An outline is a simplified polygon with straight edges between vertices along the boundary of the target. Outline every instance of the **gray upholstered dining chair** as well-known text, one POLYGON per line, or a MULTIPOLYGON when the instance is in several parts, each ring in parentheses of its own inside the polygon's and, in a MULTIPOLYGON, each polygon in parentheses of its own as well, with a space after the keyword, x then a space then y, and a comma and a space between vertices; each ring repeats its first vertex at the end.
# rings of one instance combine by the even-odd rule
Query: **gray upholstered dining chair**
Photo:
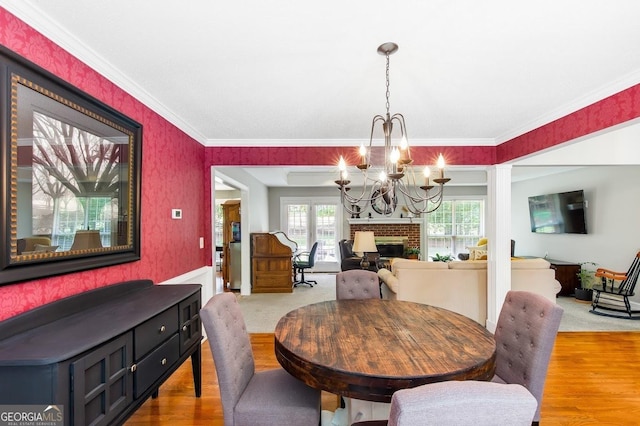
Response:
POLYGON ((256 372, 253 353, 250 341, 239 305, 233 293, 222 293, 212 297, 200 311, 202 321, 213 356, 217 374, 225 426, 277 426, 289 424, 316 426, 320 423, 320 391, 309 387, 281 368, 256 372))
POLYGON ((500 425, 521 426, 530 425, 536 410, 537 402, 534 396, 521 385, 513 384, 502 384, 478 381, 448 381, 423 385, 409 389, 400 390, 394 393, 391 402, 389 420, 355 422, 351 426, 379 426, 383 425, 398 426, 439 425, 474 426, 489 426, 500 425))
POLYGON ((381 298, 379 280, 378 275, 372 271, 359 269, 359 270, 354 269, 341 272, 336 274, 336 300, 347 299, 377 299, 381 298))
POLYGON ((538 402, 534 418, 534 425, 540 421, 540 409, 550 356, 553 348, 564 309, 543 296, 524 291, 508 291, 497 322, 495 334, 496 346, 496 371, 492 381, 499 383, 519 384, 525 386, 538 402))

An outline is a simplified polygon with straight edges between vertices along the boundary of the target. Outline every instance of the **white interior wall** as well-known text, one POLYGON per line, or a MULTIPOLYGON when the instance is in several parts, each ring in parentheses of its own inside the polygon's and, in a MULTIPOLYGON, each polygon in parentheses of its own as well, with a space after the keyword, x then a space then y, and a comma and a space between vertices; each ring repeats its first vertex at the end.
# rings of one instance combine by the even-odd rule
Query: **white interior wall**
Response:
MULTIPOLYGON (((579 263, 586 262, 595 262, 598 266, 619 271, 626 271, 635 255, 640 249, 640 227, 638 223, 638 213, 640 209, 640 197, 637 185, 640 180, 640 166, 589 166, 558 174, 512 183, 512 234, 516 242, 516 255, 524 255, 543 256, 547 254, 549 258, 579 263), (535 234, 531 232, 528 205, 528 196, 569 191, 583 189, 588 206, 586 210, 587 230, 588 234, 535 234)), ((640 302, 640 297, 636 295, 635 300, 640 302)))
MULTIPOLYGON (((241 263, 241 295, 247 295, 251 294, 251 280, 250 243, 249 235, 253 232, 264 232, 268 231, 269 216, 268 211, 268 188, 262 183, 249 174, 240 167, 212 167, 211 170, 212 175, 220 176, 227 184, 240 190, 241 205, 240 209, 241 215, 242 238, 241 247, 242 258, 241 263)), ((212 199, 216 198, 215 189, 212 192, 212 199)), ((215 253, 212 253, 212 259, 215 259, 215 253)), ((212 251, 216 247, 212 245, 212 251)))

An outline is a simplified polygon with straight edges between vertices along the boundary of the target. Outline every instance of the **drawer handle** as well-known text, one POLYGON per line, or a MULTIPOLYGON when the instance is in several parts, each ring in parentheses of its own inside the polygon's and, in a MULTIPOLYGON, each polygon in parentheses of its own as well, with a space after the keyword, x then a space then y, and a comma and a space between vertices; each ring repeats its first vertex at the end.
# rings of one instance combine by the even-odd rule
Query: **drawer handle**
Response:
POLYGON ((137 366, 138 365, 134 364, 130 367, 130 372, 133 373, 137 370, 137 366))
POLYGON ((166 329, 165 325, 162 325, 159 330, 161 334, 162 333, 166 330, 166 329))
POLYGON ((183 325, 182 330, 184 332, 186 332, 188 330, 188 326, 187 325, 183 325))
POLYGON ((163 366, 166 365, 167 361, 166 357, 165 359, 164 357, 161 362, 161 363, 163 366))

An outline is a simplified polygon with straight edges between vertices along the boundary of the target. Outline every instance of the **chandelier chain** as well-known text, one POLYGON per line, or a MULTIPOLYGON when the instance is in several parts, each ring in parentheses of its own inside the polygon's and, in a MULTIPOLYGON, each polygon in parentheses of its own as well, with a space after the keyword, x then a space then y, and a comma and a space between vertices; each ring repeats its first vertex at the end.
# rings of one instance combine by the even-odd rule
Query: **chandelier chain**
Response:
POLYGON ((386 111, 388 116, 390 112, 390 100, 389 102, 390 96, 390 60, 388 52, 386 55, 386 111))

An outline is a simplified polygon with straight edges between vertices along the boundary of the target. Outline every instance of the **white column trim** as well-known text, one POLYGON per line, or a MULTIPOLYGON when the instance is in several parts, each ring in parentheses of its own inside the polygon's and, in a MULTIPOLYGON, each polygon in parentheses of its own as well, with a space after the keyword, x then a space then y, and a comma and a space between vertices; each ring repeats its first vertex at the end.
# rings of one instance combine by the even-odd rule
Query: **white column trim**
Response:
POLYGON ((490 331, 494 332, 499 314, 507 292, 511 289, 511 262, 510 258, 511 224, 511 165, 507 164, 490 166, 487 170, 487 181, 488 201, 489 205, 487 227, 488 248, 487 277, 487 327, 490 331))

